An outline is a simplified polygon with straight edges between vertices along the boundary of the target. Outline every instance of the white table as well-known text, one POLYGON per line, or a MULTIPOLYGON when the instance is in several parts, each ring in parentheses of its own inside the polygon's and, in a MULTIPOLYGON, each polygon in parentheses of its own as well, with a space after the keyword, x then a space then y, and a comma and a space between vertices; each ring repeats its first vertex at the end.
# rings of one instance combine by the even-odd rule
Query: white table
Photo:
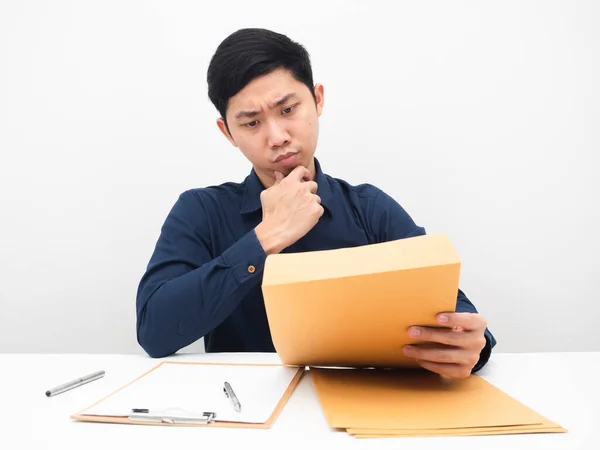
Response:
MULTIPOLYGON (((511 435, 501 436, 358 439, 343 432, 331 430, 324 417, 309 372, 304 376, 273 427, 265 430, 259 429, 166 427, 88 423, 72 421, 69 417, 162 361, 139 355, 42 355, 0 354, 0 449, 101 449, 105 450, 190 449, 239 449, 253 448, 285 450, 322 444, 318 448, 350 448, 461 449, 525 449, 529 450, 572 449, 600 449, 600 353, 540 353, 536 354, 495 354, 480 375, 538 412, 568 429, 568 434, 511 435), (104 378, 51 398, 44 396, 47 389, 82 375, 103 369, 107 371, 104 378)), ((164 359, 182 361, 280 362, 275 354, 185 354, 164 359)))

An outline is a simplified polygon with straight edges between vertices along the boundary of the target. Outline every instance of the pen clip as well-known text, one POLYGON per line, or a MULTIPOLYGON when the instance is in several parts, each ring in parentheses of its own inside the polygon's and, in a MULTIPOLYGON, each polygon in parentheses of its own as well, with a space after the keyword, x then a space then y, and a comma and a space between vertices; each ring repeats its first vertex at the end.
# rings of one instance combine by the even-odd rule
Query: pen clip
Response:
POLYGON ((204 412, 200 415, 188 412, 180 408, 172 408, 162 411, 150 411, 149 409, 139 408, 133 408, 128 418, 132 421, 157 423, 180 424, 209 424, 214 422, 217 414, 213 412, 204 412))

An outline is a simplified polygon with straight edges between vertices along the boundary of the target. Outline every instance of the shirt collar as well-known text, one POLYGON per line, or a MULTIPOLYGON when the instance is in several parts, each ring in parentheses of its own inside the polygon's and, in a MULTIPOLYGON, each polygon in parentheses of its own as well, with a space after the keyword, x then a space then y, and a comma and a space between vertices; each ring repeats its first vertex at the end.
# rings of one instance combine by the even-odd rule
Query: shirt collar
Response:
MULTIPOLYGON (((242 205, 240 211, 241 214, 251 213, 259 210, 262 206, 260 199, 261 192, 265 189, 253 167, 250 174, 245 180, 244 185, 242 205)), ((317 193, 321 200, 321 204, 331 215, 331 204, 332 194, 331 187, 326 175, 322 171, 320 164, 316 158, 314 158, 315 170, 316 173, 315 180, 318 186, 317 193)))

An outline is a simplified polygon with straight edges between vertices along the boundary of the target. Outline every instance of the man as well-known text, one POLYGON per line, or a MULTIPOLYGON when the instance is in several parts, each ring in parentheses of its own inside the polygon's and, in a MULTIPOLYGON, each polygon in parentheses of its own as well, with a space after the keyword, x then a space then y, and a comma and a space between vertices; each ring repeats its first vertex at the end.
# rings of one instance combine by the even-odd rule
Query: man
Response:
MULTIPOLYGON (((220 114, 217 124, 221 132, 252 164, 251 174, 241 183, 228 182, 221 185, 189 190, 182 194, 168 215, 148 266, 139 286, 137 298, 137 337, 140 344, 152 358, 167 356, 203 337, 207 352, 274 352, 261 292, 262 273, 266 255, 282 252, 300 252, 358 246, 425 234, 395 200, 374 186, 366 184, 355 186, 324 174, 314 154, 317 145, 320 117, 324 104, 324 87, 313 82, 309 55, 303 47, 283 35, 265 29, 243 29, 232 34, 220 44, 210 63, 207 76, 209 97, 220 114)), ((451 377, 464 377, 481 368, 487 361, 496 342, 472 303, 458 290, 456 310, 438 315, 439 328, 412 327, 406 332, 426 343, 405 347, 404 352, 426 369, 451 377)))

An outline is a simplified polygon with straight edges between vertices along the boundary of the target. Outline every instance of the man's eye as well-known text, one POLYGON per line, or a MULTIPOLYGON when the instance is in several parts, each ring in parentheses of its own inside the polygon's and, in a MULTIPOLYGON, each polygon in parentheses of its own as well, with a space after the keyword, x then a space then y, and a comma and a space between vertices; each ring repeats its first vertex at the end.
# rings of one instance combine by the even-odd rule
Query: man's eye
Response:
POLYGON ((246 126, 251 128, 256 126, 259 123, 257 122, 259 121, 255 120, 253 121, 252 121, 246 124, 246 126))
POLYGON ((282 114, 288 114, 292 112, 293 108, 291 105, 290 107, 286 108, 282 111, 282 114))

